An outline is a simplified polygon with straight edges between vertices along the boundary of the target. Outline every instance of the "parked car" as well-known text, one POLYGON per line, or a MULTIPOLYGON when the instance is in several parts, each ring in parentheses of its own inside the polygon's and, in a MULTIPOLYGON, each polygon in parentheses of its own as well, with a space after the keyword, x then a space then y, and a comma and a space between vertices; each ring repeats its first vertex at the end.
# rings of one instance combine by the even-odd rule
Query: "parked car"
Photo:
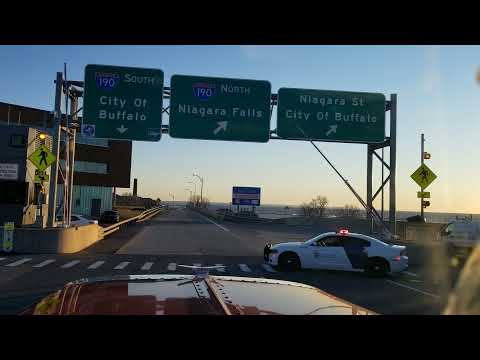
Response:
POLYGON ((450 223, 445 227, 441 233, 441 238, 446 244, 448 252, 450 256, 467 256, 470 254, 474 247, 480 244, 480 224, 479 222, 466 219, 460 219, 462 220, 457 220, 450 223))
POLYGON ((99 222, 105 224, 112 224, 116 223, 120 221, 120 216, 118 211, 114 210, 107 210, 101 215, 100 220, 99 222))
MULTIPOLYGON (((70 225, 73 226, 78 226, 92 224, 98 224, 98 221, 96 220, 89 219, 81 215, 77 214, 72 214, 71 216, 70 225)), ((58 222, 62 222, 63 220, 63 216, 57 216, 57 220, 58 222)))

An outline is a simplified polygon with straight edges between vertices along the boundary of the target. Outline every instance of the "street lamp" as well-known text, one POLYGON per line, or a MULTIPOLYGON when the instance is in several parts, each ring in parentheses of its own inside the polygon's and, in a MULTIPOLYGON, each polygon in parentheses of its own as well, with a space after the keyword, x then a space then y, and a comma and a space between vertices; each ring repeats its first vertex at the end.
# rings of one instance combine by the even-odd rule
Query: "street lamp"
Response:
POLYGON ((170 193, 169 194, 172 198, 172 208, 174 205, 174 198, 175 200, 174 194, 170 193))
POLYGON ((203 185, 204 179, 202 177, 195 173, 192 174, 193 177, 197 177, 200 180, 201 184, 201 203, 203 203, 203 185))

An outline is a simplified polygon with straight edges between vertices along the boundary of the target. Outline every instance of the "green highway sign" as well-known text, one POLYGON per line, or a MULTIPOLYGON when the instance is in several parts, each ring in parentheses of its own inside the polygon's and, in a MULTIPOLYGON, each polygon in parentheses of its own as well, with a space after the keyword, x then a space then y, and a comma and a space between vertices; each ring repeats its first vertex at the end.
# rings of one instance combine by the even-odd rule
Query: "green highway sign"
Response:
POLYGON ((316 90, 289 88, 281 88, 278 92, 277 121, 277 135, 282 138, 289 139, 302 139, 339 142, 374 143, 384 142, 385 136, 385 95, 378 93, 350 92, 340 91, 316 90))
POLYGON ((83 121, 81 129, 82 135, 89 137, 116 139, 148 141, 160 141, 161 134, 164 76, 162 70, 101 65, 86 65, 85 72, 83 114, 83 121))
POLYGON ((271 90, 271 84, 267 81, 236 79, 208 77, 173 75, 171 79, 171 90, 169 124, 169 135, 174 138, 217 140, 257 142, 268 142, 270 135, 270 124, 271 112, 270 108, 271 90))

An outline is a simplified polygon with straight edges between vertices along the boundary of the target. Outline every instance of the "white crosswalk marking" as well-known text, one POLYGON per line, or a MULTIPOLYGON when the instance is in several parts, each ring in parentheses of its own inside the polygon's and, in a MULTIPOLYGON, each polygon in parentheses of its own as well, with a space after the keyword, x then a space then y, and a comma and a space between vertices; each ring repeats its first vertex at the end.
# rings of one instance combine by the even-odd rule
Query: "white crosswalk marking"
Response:
POLYGON ((272 273, 276 273, 276 270, 271 267, 271 266, 267 264, 263 264, 261 265, 263 269, 264 269, 268 272, 272 273))
POLYGON ((203 266, 199 263, 194 263, 193 266, 199 267, 203 266))
POLYGON ((146 262, 141 268, 141 270, 150 270, 150 269, 154 263, 152 262, 146 262))
MULTIPOLYGON (((221 272, 225 272, 225 267, 221 267, 223 268, 217 268, 216 271, 221 272)), ((223 264, 215 264, 215 266, 223 266, 223 264)))
POLYGON ((245 264, 240 264, 238 265, 242 271, 247 272, 251 272, 252 270, 245 264))
POLYGON ((20 265, 32 260, 31 258, 25 258, 20 260, 19 260, 15 262, 8 264, 5 266, 14 267, 20 265))
POLYGON ((46 260, 38 264, 31 266, 35 268, 40 268, 45 266, 56 261, 55 259, 48 259, 50 260, 46 260))
POLYGON ((129 263, 131 262, 125 261, 120 263, 115 267, 114 268, 114 269, 119 270, 123 269, 129 265, 127 264, 131 264, 129 263))
POLYGON ((176 269, 176 265, 177 267, 176 263, 169 263, 168 267, 166 268, 170 271, 175 271, 176 269))
POLYGON ((105 263, 105 261, 97 261, 95 262, 89 266, 88 267, 87 269, 96 269, 105 263))
POLYGON ((61 266, 61 268, 70 268, 78 264, 79 262, 80 264, 80 260, 74 260, 61 266))

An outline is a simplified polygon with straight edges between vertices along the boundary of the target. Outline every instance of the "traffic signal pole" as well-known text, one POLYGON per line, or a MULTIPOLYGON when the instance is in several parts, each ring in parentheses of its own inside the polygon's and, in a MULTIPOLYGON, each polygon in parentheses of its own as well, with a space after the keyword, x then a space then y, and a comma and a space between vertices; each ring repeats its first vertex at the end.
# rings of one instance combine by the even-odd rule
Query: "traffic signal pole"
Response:
POLYGON ((61 121, 62 112, 61 109, 61 102, 63 83, 63 76, 62 72, 57 72, 56 81, 55 101, 54 112, 54 130, 52 138, 52 151, 55 156, 55 160, 52 165, 49 190, 48 209, 48 214, 47 227, 55 227, 56 223, 55 214, 56 216, 57 189, 58 173, 60 149, 61 121))

